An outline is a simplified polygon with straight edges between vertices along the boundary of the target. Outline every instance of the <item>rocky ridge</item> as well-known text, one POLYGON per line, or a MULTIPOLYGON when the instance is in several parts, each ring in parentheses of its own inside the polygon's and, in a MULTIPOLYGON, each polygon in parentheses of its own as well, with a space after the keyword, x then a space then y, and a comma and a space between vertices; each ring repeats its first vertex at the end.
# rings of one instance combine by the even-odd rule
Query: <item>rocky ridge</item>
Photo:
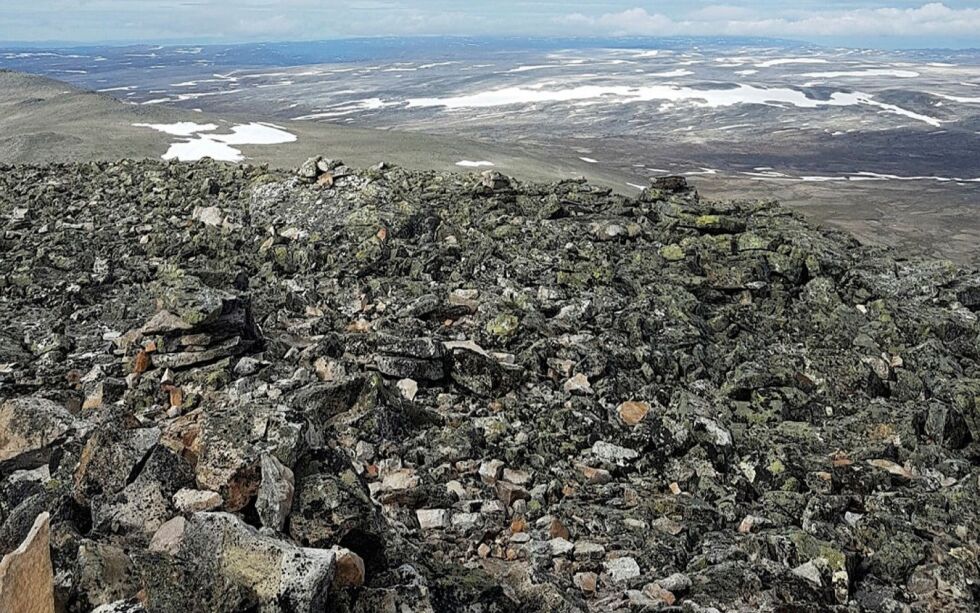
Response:
POLYGON ((980 366, 980 274, 942 261, 907 259, 818 228, 774 202, 705 202, 682 178, 659 178, 636 199, 579 181, 527 185, 494 172, 472 175, 412 172, 385 165, 361 171, 318 157, 291 174, 258 166, 138 161, 0 167, 0 551, 14 552, 47 512, 56 606, 65 611, 596 611, 629 610, 971 611, 980 603, 980 366))

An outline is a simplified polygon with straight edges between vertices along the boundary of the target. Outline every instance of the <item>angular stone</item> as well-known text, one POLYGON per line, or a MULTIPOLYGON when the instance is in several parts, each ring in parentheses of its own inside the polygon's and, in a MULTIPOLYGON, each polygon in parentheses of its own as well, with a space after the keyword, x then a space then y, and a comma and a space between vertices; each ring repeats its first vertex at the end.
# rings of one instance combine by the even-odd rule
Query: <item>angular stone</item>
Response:
POLYGON ((366 577, 364 560, 360 556, 346 548, 336 547, 333 550, 336 556, 336 564, 333 582, 334 587, 341 589, 346 589, 357 588, 363 586, 366 577))
POLYGON ((123 548, 109 544, 86 541, 79 546, 76 565, 77 589, 82 593, 89 606, 99 606, 134 596, 139 589, 132 562, 123 548))
POLYGON ((560 537, 551 539, 548 543, 552 556, 562 556, 571 552, 574 548, 574 544, 563 538, 560 537))
POLYGON ((103 497, 118 493, 126 486, 135 468, 145 460, 161 439, 161 430, 155 427, 126 429, 115 423, 110 422, 99 427, 89 438, 82 450, 74 475, 75 495, 81 501, 88 501, 95 497, 103 497))
POLYGON ((54 613, 55 609, 52 560, 50 556, 49 533, 49 513, 43 513, 38 516, 24 541, 14 550, 4 556, 0 562, 0 611, 14 613, 54 613))
POLYGON ((196 207, 192 214, 192 219, 199 221, 205 225, 214 227, 221 226, 224 219, 224 215, 220 208, 213 206, 208 207, 196 207))
POLYGON ((272 455, 266 453, 261 456, 261 481, 256 502, 256 510, 264 526, 278 532, 282 530, 292 507, 295 489, 293 472, 272 455))
POLYGON ((582 572, 574 574, 573 581, 576 587, 580 589, 583 593, 590 596, 596 594, 597 588, 598 576, 592 572, 582 572))
POLYGON ((416 513, 420 528, 424 530, 431 530, 444 528, 450 525, 450 514, 448 510, 444 509, 418 509, 416 513))
POLYGON ((589 395, 593 393, 591 385, 586 375, 580 373, 575 375, 566 381, 563 387, 564 391, 567 393, 583 395, 589 395))
POLYGON ((664 589, 676 594, 686 593, 693 585, 691 578, 687 575, 683 573, 675 573, 665 578, 659 579, 656 583, 658 584, 664 589))
POLYGON ((479 524, 482 516, 478 513, 455 513, 452 517, 451 522, 453 527, 462 531, 466 531, 476 528, 479 524))
POLYGON ((216 492, 205 490, 197 490, 185 488, 178 491, 172 498, 174 505, 181 513, 192 513, 206 511, 212 511, 220 508, 223 503, 221 496, 216 492))
POLYGON ((530 500, 530 494, 523 487, 504 481, 497 481, 494 487, 495 492, 497 496, 503 504, 509 507, 517 500, 530 500))
POLYGON ((744 221, 733 217, 718 215, 702 215, 694 219, 691 226, 705 233, 718 234, 732 234, 742 232, 746 229, 746 225, 744 221))
POLYGON ((418 383, 412 379, 403 379, 397 382, 397 387, 405 399, 409 401, 414 401, 418 391, 418 383))
POLYGON ((191 446, 197 456, 195 475, 199 488, 219 492, 224 500, 224 509, 235 512, 246 506, 257 493, 261 484, 261 448, 273 447, 277 456, 287 457, 302 448, 300 441, 302 426, 289 421, 285 407, 256 404, 245 406, 231 404, 209 408, 202 414, 199 433, 191 446))
POLYGON ((49 400, 33 397, 22 397, 4 401, 0 406, 0 473, 27 468, 35 468, 47 463, 53 449, 68 437, 71 431, 85 428, 87 424, 77 419, 63 407, 49 400))
POLYGON ((634 426, 643 421, 651 409, 650 404, 643 402, 628 401, 619 405, 617 411, 621 420, 627 425, 634 426))
POLYGON ((504 463, 499 460, 491 460, 481 463, 479 470, 479 474, 483 482, 489 485, 494 485, 502 475, 504 467, 504 463))
POLYGON ((148 546, 149 551, 160 552, 164 552, 174 554, 180 549, 186 528, 187 523, 183 516, 178 516, 162 524, 153 535, 148 546))
POLYGON ((624 584, 640 576, 641 572, 640 568, 636 560, 631 557, 620 557, 605 562, 604 567, 605 571, 604 575, 609 582, 616 584, 624 584))
POLYGON ((372 501, 366 486, 343 454, 329 450, 319 450, 301 459, 294 468, 295 478, 295 497, 288 524, 289 535, 298 543, 309 547, 327 548, 337 545, 347 547, 362 557, 370 568, 383 553, 384 524, 377 507, 372 501))
POLYGON ((441 361, 417 359, 403 356, 375 356, 375 364, 379 371, 385 376, 402 379, 406 378, 427 381, 441 381, 445 376, 445 366, 441 361))
POLYGON ((600 544, 582 541, 580 541, 575 544, 574 551, 574 556, 576 560, 600 561, 605 555, 605 548, 600 544))
POLYGON ((327 610, 337 554, 332 550, 300 548, 283 541, 262 536, 236 516, 226 513, 196 513, 187 520, 182 537, 173 542, 174 550, 165 566, 144 574, 146 600, 149 610, 206 610, 218 613, 229 613, 253 608, 260 611, 286 610, 301 613, 312 613, 327 610))
POLYGON ((485 397, 499 396, 509 390, 512 384, 512 378, 496 359, 476 344, 470 341, 446 343, 446 347, 450 350, 450 376, 457 385, 475 394, 485 397))
POLYGON ((400 469, 387 473, 384 477, 382 481, 380 490, 384 492, 402 491, 414 489, 419 485, 419 478, 413 469, 400 469))
POLYGON ((639 457, 639 453, 634 450, 616 445, 603 441, 598 441, 593 444, 591 451, 593 455, 601 460, 612 464, 623 465, 639 457))
POLYGON ((103 494, 89 498, 93 525, 98 530, 103 533, 142 535, 148 537, 163 523, 175 513, 172 500, 178 490, 193 485, 194 479, 191 467, 181 458, 165 447, 155 446, 141 467, 137 466, 130 474, 131 481, 121 491, 113 493, 107 489, 103 494))

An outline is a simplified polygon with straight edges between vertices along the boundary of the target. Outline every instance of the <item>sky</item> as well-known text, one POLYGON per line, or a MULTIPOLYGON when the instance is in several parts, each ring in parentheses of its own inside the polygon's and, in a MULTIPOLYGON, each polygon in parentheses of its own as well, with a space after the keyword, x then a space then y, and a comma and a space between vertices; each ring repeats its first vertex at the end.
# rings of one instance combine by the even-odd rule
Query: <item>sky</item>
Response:
POLYGON ((91 43, 173 42, 186 43, 313 40, 368 36, 412 35, 653 36, 742 36, 788 38, 824 44, 864 47, 910 48, 921 47, 980 47, 980 0, 948 0, 930 3, 919 0, 733 0, 726 1, 670 0, 647 2, 636 0, 494 0, 103 0, 0 0, 0 42, 40 42, 49 41, 91 43))

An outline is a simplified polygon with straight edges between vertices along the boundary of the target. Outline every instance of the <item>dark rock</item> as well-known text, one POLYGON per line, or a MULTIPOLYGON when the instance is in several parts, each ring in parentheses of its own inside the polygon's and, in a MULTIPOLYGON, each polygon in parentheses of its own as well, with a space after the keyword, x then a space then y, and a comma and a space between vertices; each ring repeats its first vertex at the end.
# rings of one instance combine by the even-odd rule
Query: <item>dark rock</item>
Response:
POLYGON ((803 217, 773 202, 703 200, 682 177, 661 177, 634 199, 576 178, 539 186, 491 172, 479 176, 405 170, 385 165, 361 171, 318 157, 297 174, 248 165, 135 162, 6 167, 0 174, 0 200, 16 208, 0 221, 0 547, 6 552, 20 545, 40 513, 50 512, 50 552, 59 604, 70 613, 101 605, 115 611, 411 611, 800 610, 976 610, 976 526, 980 524, 980 342, 975 271, 862 244, 838 231, 811 228, 803 217))

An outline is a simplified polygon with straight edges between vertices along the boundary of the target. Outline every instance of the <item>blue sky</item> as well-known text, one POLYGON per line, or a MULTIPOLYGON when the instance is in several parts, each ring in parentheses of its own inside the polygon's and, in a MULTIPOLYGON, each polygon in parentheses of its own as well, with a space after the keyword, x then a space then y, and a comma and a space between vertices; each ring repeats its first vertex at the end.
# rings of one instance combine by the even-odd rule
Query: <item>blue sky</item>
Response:
POLYGON ((157 41, 222 42, 309 40, 378 35, 573 35, 577 36, 642 35, 658 36, 699 35, 763 36, 867 47, 980 47, 980 0, 947 0, 929 3, 918 0, 782 0, 727 1, 671 0, 648 2, 637 0, 553 0, 479 2, 467 0, 0 0, 0 41, 153 42, 157 41))

